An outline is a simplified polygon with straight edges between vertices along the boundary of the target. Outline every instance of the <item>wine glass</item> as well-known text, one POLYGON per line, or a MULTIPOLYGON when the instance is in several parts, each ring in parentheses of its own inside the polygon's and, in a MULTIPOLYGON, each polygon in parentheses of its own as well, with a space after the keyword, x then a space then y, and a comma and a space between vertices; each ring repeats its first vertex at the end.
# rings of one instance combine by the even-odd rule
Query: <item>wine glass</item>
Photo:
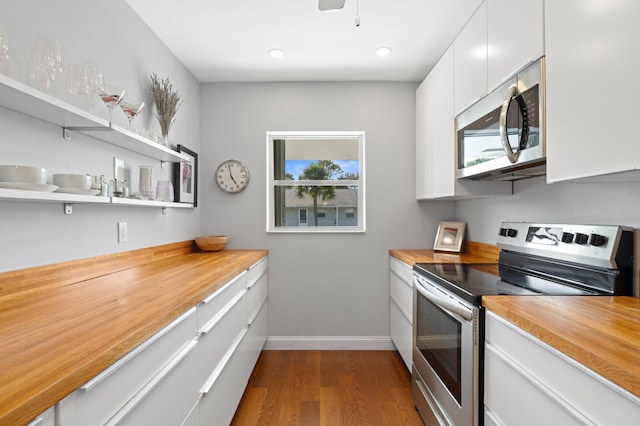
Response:
POLYGON ((132 121, 143 109, 145 105, 144 102, 138 103, 137 104, 122 101, 119 105, 126 116, 129 122, 129 130, 134 130, 132 126, 132 121))
POLYGON ((52 38, 43 36, 38 36, 36 42, 31 51, 29 62, 29 74, 31 78, 39 80, 40 84, 40 90, 49 94, 52 88, 52 84, 55 79, 57 74, 62 72, 60 47, 58 41, 52 38))
POLYGON ((120 103, 126 94, 126 91, 120 87, 109 84, 105 84, 103 89, 99 93, 100 97, 107 107, 109 111, 109 122, 112 123, 112 113, 113 109, 120 103))
POLYGON ((89 112, 94 114, 93 99, 92 95, 97 95, 104 90, 104 79, 100 64, 90 61, 84 61, 82 67, 82 84, 84 85, 81 90, 82 94, 87 94, 89 97, 89 112))
POLYGON ((9 64, 9 45, 6 31, 3 25, 0 25, 0 72, 5 74, 8 72, 9 64))

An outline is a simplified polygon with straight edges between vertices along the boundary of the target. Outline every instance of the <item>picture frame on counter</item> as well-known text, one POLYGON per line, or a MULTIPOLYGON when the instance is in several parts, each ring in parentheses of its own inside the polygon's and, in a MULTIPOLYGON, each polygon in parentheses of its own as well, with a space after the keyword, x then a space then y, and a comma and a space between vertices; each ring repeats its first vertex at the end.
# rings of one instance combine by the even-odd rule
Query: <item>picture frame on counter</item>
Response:
POLYGON ((177 145, 177 152, 184 154, 192 158, 190 162, 181 161, 174 166, 174 201, 182 203, 192 203, 194 207, 197 207, 198 170, 198 154, 183 145, 177 145))
POLYGON ((460 252, 463 240, 465 228, 465 222, 440 222, 439 224, 434 246, 434 250, 439 251, 460 252))

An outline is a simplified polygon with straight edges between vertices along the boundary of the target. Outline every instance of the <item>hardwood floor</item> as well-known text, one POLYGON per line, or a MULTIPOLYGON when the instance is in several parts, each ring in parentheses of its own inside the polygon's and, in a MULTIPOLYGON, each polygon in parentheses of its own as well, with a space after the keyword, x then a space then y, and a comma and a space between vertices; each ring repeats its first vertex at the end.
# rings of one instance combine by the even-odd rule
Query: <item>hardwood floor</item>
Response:
POLYGON ((262 351, 232 423, 237 426, 262 425, 288 426, 293 425, 368 425, 380 426, 419 425, 423 424, 412 402, 410 374, 396 351, 262 351))

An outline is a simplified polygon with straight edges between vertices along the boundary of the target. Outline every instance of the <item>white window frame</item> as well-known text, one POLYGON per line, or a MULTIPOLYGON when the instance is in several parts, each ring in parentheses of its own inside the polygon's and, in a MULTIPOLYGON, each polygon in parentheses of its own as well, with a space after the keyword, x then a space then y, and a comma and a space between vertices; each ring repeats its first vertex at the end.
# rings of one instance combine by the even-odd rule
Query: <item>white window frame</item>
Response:
POLYGON ((267 192, 266 233, 272 233, 366 233, 365 182, 365 131, 266 131, 267 163, 266 169, 267 175, 267 192), (295 181, 278 181, 274 179, 274 140, 281 139, 307 139, 311 140, 348 139, 358 140, 359 174, 359 180, 337 180, 303 181, 299 183, 295 181), (274 186, 293 186, 297 184, 352 186, 358 186, 358 204, 357 208, 358 226, 303 226, 297 227, 275 226, 274 201, 274 186))

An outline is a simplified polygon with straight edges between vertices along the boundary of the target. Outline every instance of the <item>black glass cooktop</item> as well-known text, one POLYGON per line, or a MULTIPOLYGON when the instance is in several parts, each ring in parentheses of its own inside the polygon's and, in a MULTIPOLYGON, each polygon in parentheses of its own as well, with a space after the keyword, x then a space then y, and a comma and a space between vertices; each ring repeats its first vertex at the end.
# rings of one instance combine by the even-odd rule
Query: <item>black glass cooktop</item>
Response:
POLYGON ((457 264, 449 263, 433 264, 419 263, 414 265, 414 270, 423 276, 433 281, 470 303, 479 306, 483 295, 584 295, 600 294, 589 289, 567 283, 560 280, 520 271, 494 263, 490 264, 457 264))

